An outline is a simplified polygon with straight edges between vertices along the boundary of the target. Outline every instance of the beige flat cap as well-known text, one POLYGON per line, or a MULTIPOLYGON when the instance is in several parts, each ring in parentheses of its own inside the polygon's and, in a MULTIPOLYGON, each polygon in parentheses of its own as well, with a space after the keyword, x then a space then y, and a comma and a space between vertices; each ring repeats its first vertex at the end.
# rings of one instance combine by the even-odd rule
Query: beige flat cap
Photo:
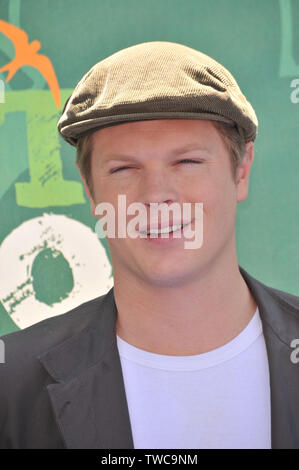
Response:
POLYGON ((254 110, 241 91, 236 81, 229 71, 220 64, 205 54, 192 48, 176 43, 160 41, 154 41, 135 45, 119 51, 97 63, 82 78, 65 104, 63 112, 58 122, 58 130, 62 137, 76 147, 78 137, 90 130, 130 121, 161 119, 201 119, 221 121, 234 125, 247 141, 254 140, 257 133, 258 121, 254 110))

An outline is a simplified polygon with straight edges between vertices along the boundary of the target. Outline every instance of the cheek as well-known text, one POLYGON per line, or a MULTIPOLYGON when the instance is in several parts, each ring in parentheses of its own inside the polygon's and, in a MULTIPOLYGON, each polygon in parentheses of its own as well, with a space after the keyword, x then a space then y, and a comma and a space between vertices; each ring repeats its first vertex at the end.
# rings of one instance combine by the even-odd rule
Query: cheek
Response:
POLYGON ((219 232, 227 229, 231 226, 235 219, 236 203, 235 199, 236 197, 235 191, 232 183, 228 179, 218 178, 199 187, 197 191, 192 193, 192 198, 193 202, 203 202, 203 212, 204 234, 210 233, 212 232, 217 237, 221 235, 219 232))
POLYGON ((219 240, 226 236, 226 234, 231 233, 235 225, 236 207, 231 187, 224 186, 215 192, 214 196, 207 206, 206 228, 213 232, 213 235, 219 240))
POLYGON ((108 178, 102 177, 98 177, 93 179, 94 197, 97 204, 105 202, 109 202, 113 204, 114 204, 115 199, 117 202, 117 196, 118 192, 116 188, 113 187, 107 179, 108 178))
POLYGON ((123 182, 119 182, 115 181, 109 183, 104 181, 100 191, 99 192, 101 200, 105 200, 111 202, 117 211, 119 199, 123 199, 126 201, 126 206, 135 201, 135 192, 133 184, 128 185, 123 182), (123 196, 122 198, 118 197, 123 196))

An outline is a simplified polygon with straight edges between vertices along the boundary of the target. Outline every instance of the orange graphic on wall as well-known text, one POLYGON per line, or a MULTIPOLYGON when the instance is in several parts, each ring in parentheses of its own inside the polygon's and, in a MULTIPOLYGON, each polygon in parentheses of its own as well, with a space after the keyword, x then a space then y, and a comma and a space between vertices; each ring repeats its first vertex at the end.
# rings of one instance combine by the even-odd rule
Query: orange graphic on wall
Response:
POLYGON ((5 35, 13 42, 15 49, 15 55, 14 59, 4 66, 0 68, 0 72, 9 71, 6 80, 7 84, 15 74, 22 66, 27 65, 34 67, 42 74, 48 84, 53 96, 53 98, 58 109, 60 108, 60 90, 58 82, 52 63, 48 57, 37 52, 41 47, 41 43, 36 39, 29 44, 27 33, 16 26, 3 20, 0 20, 0 31, 5 35))

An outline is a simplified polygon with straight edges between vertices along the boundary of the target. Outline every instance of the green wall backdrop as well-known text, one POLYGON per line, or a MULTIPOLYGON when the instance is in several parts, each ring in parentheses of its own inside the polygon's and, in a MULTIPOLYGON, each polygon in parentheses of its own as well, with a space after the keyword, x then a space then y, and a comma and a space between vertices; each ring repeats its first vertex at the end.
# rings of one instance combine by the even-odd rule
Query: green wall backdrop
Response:
MULTIPOLYGON (((239 264, 252 275, 268 285, 299 295, 299 50, 299 0, 7 0, 0 0, 0 19, 17 26, 27 33, 30 42, 36 39, 42 44, 40 52, 51 60, 60 86, 61 106, 57 108, 48 85, 36 67, 24 66, 6 83, 7 72, 0 73, 0 78, 4 83, 4 94, 0 96, 0 335, 30 325, 47 317, 65 312, 84 301, 105 293, 114 284, 108 245, 95 237, 95 223, 74 164, 76 150, 69 146, 57 135, 56 124, 65 101, 77 83, 93 64, 118 50, 141 42, 159 40, 178 42, 199 50, 215 58, 231 71, 255 109, 259 120, 259 132, 256 142, 248 199, 238 205, 236 233, 239 264)), ((16 54, 13 43, 0 29, 0 68, 12 60, 16 54)))

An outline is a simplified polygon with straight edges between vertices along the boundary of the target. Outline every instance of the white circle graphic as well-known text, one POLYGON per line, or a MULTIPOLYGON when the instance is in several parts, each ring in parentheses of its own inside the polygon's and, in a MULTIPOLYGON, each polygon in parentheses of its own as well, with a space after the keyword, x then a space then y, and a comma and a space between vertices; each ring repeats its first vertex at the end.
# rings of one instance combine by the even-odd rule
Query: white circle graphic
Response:
MULTIPOLYGON (((15 229, 5 238, 0 247, 0 298, 6 311, 19 328, 25 328, 46 318, 64 313, 86 301, 104 294, 113 286, 112 268, 104 248, 96 235, 90 228, 78 221, 64 215, 44 214, 43 216, 27 220, 15 229), (61 253, 71 269, 73 278, 73 287, 66 297, 61 300, 50 305, 40 301, 36 298, 31 271, 36 256, 45 249, 49 249, 56 253, 61 253)), ((55 283, 55 279, 49 279, 50 283, 55 283)))

